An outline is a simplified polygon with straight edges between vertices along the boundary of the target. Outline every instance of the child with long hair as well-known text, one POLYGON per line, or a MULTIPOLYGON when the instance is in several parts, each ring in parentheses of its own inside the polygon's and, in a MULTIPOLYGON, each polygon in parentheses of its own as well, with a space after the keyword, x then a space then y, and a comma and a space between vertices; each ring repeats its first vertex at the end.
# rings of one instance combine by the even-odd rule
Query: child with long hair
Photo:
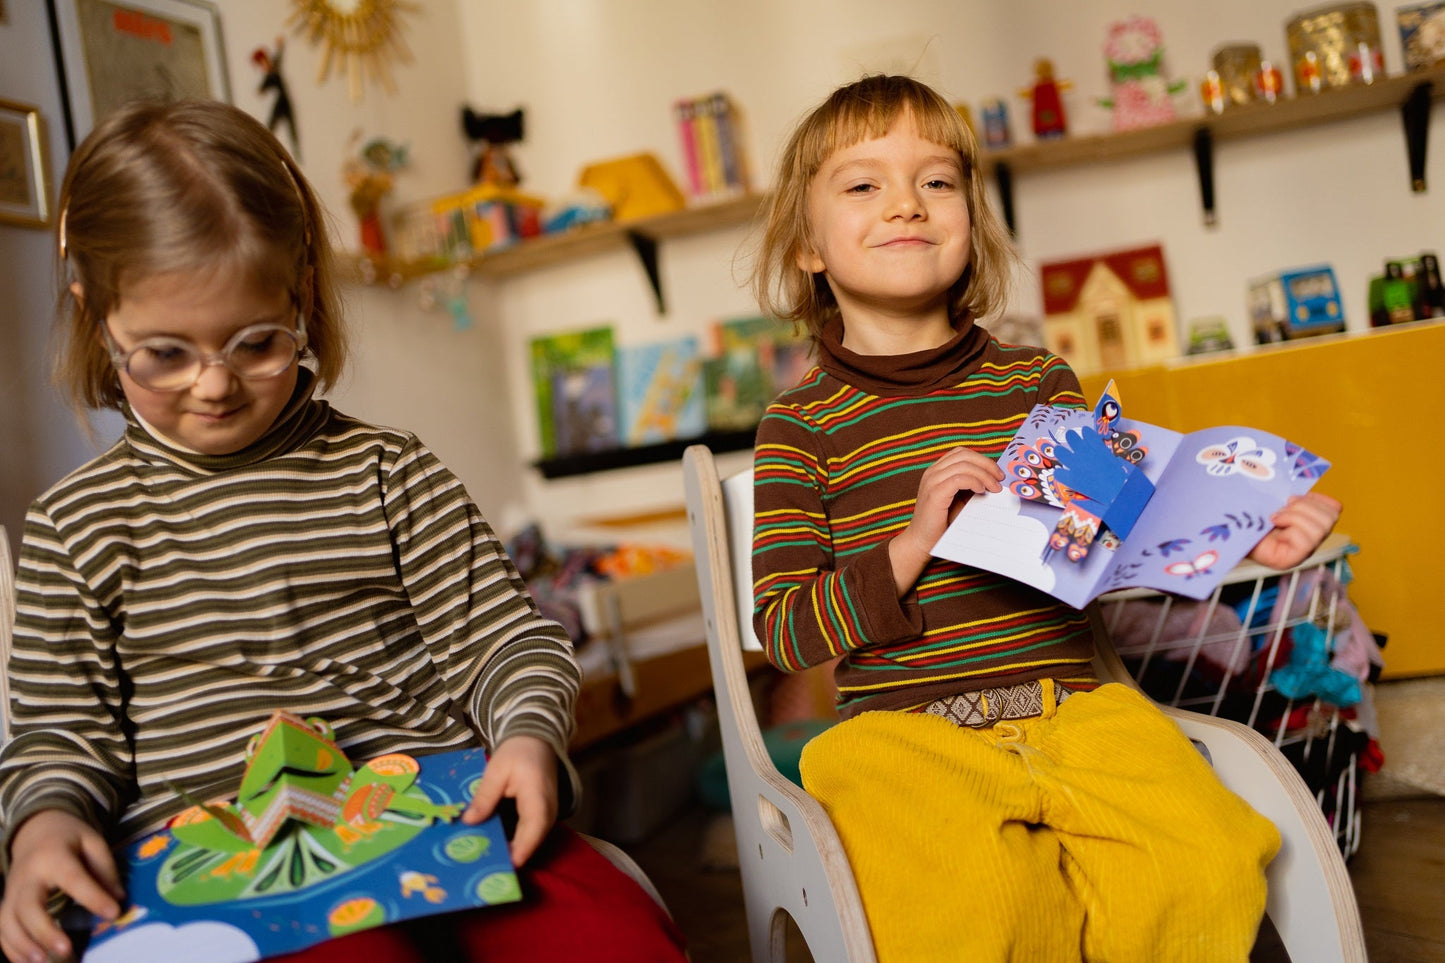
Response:
POLYGON ((110 847, 159 829, 189 803, 231 794, 247 742, 277 709, 322 718, 347 756, 361 760, 392 752, 421 755, 480 745, 491 751, 487 769, 461 818, 475 824, 508 799, 518 816, 510 850, 526 895, 521 903, 355 933, 292 956, 294 960, 420 961, 444 952, 468 959, 681 960, 680 937, 643 889, 554 821, 576 801, 577 777, 566 755, 580 673, 564 630, 542 617, 507 554, 455 476, 411 433, 362 423, 313 396, 341 375, 347 352, 332 255, 320 205, 301 171, 269 130, 239 109, 211 101, 127 105, 102 120, 71 157, 59 198, 58 247, 62 269, 58 378, 80 408, 118 408, 126 418, 125 434, 108 451, 62 480, 30 506, 20 551, 11 682, 14 730, 0 757, 0 819, 4 825, 5 890, 0 909, 0 947, 13 962, 68 956, 72 945, 46 908, 57 891, 106 919, 117 915, 124 895, 110 847))
MULTIPOLYGON (((880 961, 1246 960, 1266 901, 1263 870, 1280 846, 1276 829, 1223 786, 1175 724, 1131 687, 1096 680, 1089 618, 1050 596, 1000 576, 931 557, 929 550, 969 494, 1002 489, 998 457, 1036 403, 1083 407, 1081 386, 1064 361, 1039 348, 999 344, 976 321, 1002 310, 1016 255, 987 202, 976 142, 957 112, 931 88, 906 77, 873 76, 840 88, 798 125, 782 155, 752 281, 765 314, 809 329, 819 354, 816 368, 768 407, 756 437, 753 563, 756 635, 780 669, 799 670, 834 660, 841 722, 808 744, 801 763, 804 786, 830 812, 853 867, 880 961)), ((1334 526, 1341 505, 1313 492, 1283 507, 1252 557, 1285 568, 1305 559, 1334 526)))

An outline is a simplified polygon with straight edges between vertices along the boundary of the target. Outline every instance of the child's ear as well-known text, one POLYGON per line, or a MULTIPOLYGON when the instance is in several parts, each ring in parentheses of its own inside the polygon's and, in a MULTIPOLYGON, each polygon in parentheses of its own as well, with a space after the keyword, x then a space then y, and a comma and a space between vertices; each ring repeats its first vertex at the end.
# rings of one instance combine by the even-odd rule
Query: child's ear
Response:
POLYGON ((820 256, 810 246, 798 250, 795 260, 796 267, 810 274, 816 274, 824 272, 826 268, 820 256))

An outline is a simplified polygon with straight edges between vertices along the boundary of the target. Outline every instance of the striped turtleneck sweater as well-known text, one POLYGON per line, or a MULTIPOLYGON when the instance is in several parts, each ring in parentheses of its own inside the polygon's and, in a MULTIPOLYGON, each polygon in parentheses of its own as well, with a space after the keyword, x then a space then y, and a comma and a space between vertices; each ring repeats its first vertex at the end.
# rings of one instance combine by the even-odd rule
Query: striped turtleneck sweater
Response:
POLYGON ((1086 616, 1043 593, 995 574, 935 558, 903 598, 897 596, 887 543, 908 525, 924 469, 953 447, 966 446, 997 460, 1035 403, 1082 406, 1081 386, 1064 361, 1037 348, 1003 345, 965 317, 950 342, 932 350, 897 356, 861 356, 841 346, 842 322, 835 319, 818 341, 819 364, 769 406, 757 432, 753 566, 756 632, 773 664, 791 672, 835 660, 840 713, 846 718, 869 709, 910 709, 948 695, 1045 678, 1082 682, 1091 679, 1092 640, 1086 616))
POLYGON ((533 734, 552 744, 575 790, 575 775, 565 763, 579 676, 570 641, 561 627, 540 615, 510 559, 458 481, 414 435, 356 421, 310 396, 311 379, 304 374, 290 405, 266 436, 234 455, 212 456, 176 451, 129 417, 126 433, 110 450, 60 482, 31 506, 20 551, 14 651, 10 663, 14 735, 0 756, 0 816, 7 835, 29 815, 47 807, 68 810, 124 840, 155 829, 186 805, 177 789, 198 800, 232 796, 239 784, 246 743, 278 708, 331 723, 339 746, 357 762, 392 751, 422 755, 533 734))

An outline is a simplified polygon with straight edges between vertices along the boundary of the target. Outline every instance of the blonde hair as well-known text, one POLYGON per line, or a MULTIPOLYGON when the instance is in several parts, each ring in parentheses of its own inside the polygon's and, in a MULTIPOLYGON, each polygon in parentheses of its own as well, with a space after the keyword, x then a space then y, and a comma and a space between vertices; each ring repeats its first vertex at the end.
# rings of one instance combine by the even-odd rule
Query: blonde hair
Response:
POLYGON ((107 115, 72 154, 60 191, 56 246, 61 262, 57 325, 60 341, 54 376, 77 410, 119 407, 123 397, 120 383, 97 332, 130 286, 159 275, 199 271, 245 271, 257 284, 289 291, 305 319, 308 349, 322 391, 334 384, 345 367, 347 348, 332 252, 318 199, 294 161, 266 127, 236 107, 210 100, 182 100, 169 103, 135 102, 107 115))
POLYGON ((1018 257, 1006 230, 987 204, 985 186, 979 172, 977 142, 959 113, 929 86, 906 76, 870 75, 838 89, 799 123, 784 149, 755 253, 750 285, 764 314, 778 320, 802 324, 817 338, 826 322, 838 313, 838 306, 824 275, 811 273, 799 266, 799 256, 815 248, 808 216, 808 191, 814 177, 832 153, 865 140, 884 136, 898 117, 907 115, 919 137, 956 151, 961 161, 971 224, 971 262, 951 291, 950 310, 955 317, 969 311, 978 318, 1002 309, 1012 278, 1012 267, 1018 257))

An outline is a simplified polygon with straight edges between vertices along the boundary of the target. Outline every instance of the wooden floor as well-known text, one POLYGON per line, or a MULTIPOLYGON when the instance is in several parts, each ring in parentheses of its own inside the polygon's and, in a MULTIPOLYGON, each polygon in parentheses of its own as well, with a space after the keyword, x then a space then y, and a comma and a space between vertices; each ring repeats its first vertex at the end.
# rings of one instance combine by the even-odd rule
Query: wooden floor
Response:
MULTIPOLYGON (((1362 844, 1349 866, 1360 906, 1370 959, 1376 963, 1442 963, 1445 959, 1445 797, 1369 802, 1362 804, 1362 844)), ((698 856, 713 816, 696 806, 683 812, 642 843, 627 848, 657 886, 687 938, 692 963, 746 963, 749 953, 740 879, 735 870, 703 869, 698 856)), ((1251 958, 1256 963, 1273 963, 1289 959, 1267 933, 1251 958)), ((794 963, 811 959, 799 940, 791 940, 789 958, 794 963)))

